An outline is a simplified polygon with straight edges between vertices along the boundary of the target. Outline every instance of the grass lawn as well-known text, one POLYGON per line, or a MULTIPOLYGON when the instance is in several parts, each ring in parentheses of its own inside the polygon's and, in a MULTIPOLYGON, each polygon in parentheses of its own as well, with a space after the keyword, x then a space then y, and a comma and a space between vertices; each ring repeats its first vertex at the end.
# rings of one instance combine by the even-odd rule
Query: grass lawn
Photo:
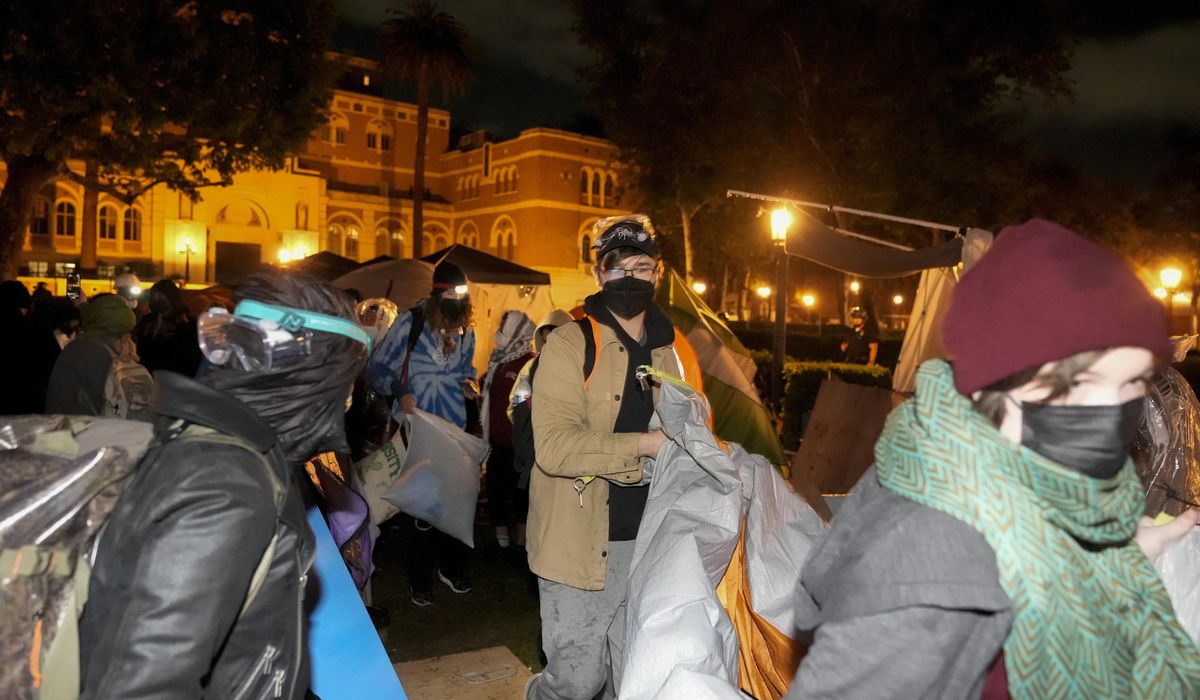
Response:
POLYGON ((501 550, 496 543, 493 531, 483 512, 476 519, 476 548, 468 559, 473 591, 457 595, 439 581, 434 581, 434 606, 421 608, 411 604, 400 558, 399 532, 386 525, 376 546, 374 558, 377 569, 372 581, 373 603, 388 608, 391 618, 384 643, 393 663, 416 660, 504 645, 535 672, 541 670, 537 646, 540 621, 536 585, 526 566, 523 550, 501 550))

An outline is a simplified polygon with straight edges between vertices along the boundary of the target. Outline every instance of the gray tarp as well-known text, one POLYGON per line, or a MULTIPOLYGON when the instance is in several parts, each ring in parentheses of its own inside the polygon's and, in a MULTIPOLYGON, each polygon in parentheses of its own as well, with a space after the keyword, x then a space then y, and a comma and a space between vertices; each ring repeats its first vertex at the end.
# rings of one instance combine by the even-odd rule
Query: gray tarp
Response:
POLYGON ((888 248, 844 235, 809 215, 803 214, 797 218, 797 226, 788 233, 785 249, 788 254, 804 258, 841 272, 867 278, 892 278, 912 275, 926 269, 952 267, 961 262, 963 241, 960 237, 936 246, 910 251, 888 248))
POLYGON ((714 592, 729 565, 746 517, 746 561, 754 611, 783 633, 794 634, 792 598, 803 561, 824 528, 820 518, 785 482, 764 458, 750 454, 734 443, 724 452, 707 427, 708 402, 687 389, 666 382, 662 387, 656 409, 657 421, 672 440, 662 448, 652 470, 649 496, 635 547, 626 606, 624 648, 614 655, 614 675, 621 700, 728 698, 743 698, 738 688, 738 642, 732 623, 714 592))

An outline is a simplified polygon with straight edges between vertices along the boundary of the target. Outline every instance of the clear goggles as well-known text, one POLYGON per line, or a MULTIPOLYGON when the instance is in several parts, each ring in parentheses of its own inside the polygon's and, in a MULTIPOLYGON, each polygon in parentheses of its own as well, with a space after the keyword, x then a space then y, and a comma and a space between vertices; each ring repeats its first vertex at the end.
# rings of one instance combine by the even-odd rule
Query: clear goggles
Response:
POLYGON ((367 333, 355 323, 333 316, 246 300, 238 304, 233 314, 224 309, 215 308, 201 315, 198 322, 199 345, 206 359, 215 365, 235 364, 245 371, 269 371, 294 365, 311 354, 313 332, 322 332, 340 335, 362 343, 370 353, 372 342, 367 333))

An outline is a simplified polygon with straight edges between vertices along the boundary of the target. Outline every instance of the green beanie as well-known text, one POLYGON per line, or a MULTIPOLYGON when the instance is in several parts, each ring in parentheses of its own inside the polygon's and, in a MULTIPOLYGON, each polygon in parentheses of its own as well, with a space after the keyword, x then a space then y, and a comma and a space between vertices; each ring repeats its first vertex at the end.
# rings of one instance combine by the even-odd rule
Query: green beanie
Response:
POLYGON ((122 297, 112 294, 105 294, 93 298, 81 309, 81 330, 89 335, 118 337, 128 334, 133 330, 136 324, 136 318, 133 311, 122 297))

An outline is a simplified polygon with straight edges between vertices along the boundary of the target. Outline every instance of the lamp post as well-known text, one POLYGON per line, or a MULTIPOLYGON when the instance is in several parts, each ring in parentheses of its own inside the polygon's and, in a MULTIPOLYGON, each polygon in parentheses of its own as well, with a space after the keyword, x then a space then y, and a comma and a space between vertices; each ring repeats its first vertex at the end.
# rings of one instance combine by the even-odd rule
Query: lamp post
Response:
POLYGON ((707 285, 705 282, 697 280, 692 283, 692 290, 698 295, 703 296, 707 290, 707 285))
POLYGON ((786 353, 787 309, 789 295, 788 288, 788 260, 785 247, 788 230, 792 223, 792 216, 786 207, 781 207, 771 212, 771 239, 776 248, 776 314, 774 328, 774 347, 771 390, 772 405, 776 411, 781 411, 783 394, 783 372, 786 353))
POLYGON ((179 246, 177 252, 185 256, 185 284, 190 283, 190 255, 196 251, 189 240, 184 240, 179 246))
POLYGON ((1168 267, 1160 270, 1160 281, 1166 292, 1165 299, 1168 327, 1168 331, 1171 332, 1172 328, 1173 298, 1180 285, 1182 278, 1182 270, 1172 267, 1168 267))

